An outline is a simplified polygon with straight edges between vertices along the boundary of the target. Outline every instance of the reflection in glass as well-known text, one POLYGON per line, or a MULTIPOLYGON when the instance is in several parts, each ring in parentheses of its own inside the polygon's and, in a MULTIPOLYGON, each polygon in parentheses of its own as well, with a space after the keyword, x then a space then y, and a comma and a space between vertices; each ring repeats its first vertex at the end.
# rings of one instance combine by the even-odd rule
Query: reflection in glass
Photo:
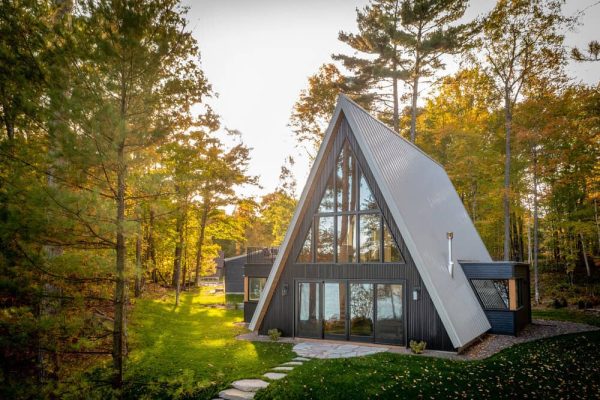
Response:
POLYGON ((248 293, 248 299, 251 301, 258 301, 265 285, 267 278, 250 277, 248 284, 249 288, 248 293))
POLYGON ((365 178, 364 174, 360 173, 360 187, 359 191, 360 197, 360 210, 378 210, 377 204, 370 188, 365 178))
POLYGON ((305 263, 309 263, 312 262, 312 251, 311 244, 312 228, 310 228, 308 232, 297 259, 297 262, 305 263))
POLYGON ((387 224, 384 224, 384 262, 403 262, 403 258, 392 236, 390 231, 387 226, 387 224))
POLYGON ((338 247, 338 263, 349 263, 356 262, 356 215, 342 215, 338 217, 338 223, 337 227, 338 233, 337 241, 338 247))
POLYGON ((299 336, 317 337, 321 337, 321 325, 320 302, 319 292, 320 284, 316 282, 302 282, 298 284, 298 300, 299 306, 297 332, 299 336))
POLYGON ((363 283, 350 283, 350 313, 351 319, 350 334, 356 336, 373 336, 373 284, 363 283))
POLYGON ((354 179, 356 172, 355 160, 350 149, 348 142, 346 142, 338 156, 336 178, 337 176, 337 211, 356 211, 356 189, 354 184, 354 179))
POLYGON ((316 262, 333 262, 334 248, 334 217, 321 217, 317 216, 315 225, 318 229, 316 233, 316 262))
POLYGON ((324 193, 319 206, 318 212, 321 213, 330 212, 334 212, 334 195, 333 178, 334 177, 330 176, 324 193))
POLYGON ((360 263, 371 262, 380 262, 381 226, 381 218, 380 214, 364 214, 360 216, 360 263))
POLYGON ((346 318, 346 285, 343 283, 339 283, 324 283, 324 330, 325 334, 338 335, 346 335, 346 330, 345 324, 346 318))
POLYGON ((402 301, 402 285, 398 284, 377 284, 376 300, 377 312, 376 330, 377 334, 377 339, 400 340, 403 336, 403 317, 402 312, 403 308, 402 301))

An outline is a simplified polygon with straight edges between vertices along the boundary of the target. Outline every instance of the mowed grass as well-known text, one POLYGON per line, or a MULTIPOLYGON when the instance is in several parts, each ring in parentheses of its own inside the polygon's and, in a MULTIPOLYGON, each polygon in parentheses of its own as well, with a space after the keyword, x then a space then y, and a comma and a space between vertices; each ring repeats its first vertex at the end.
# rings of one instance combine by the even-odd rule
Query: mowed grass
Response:
POLYGON ((558 320, 563 321, 569 321, 591 325, 600 327, 600 314, 589 311, 578 310, 570 308, 550 309, 551 308, 537 309, 532 309, 532 318, 535 319, 558 320))
POLYGON ((256 399, 413 399, 421 398, 430 399, 587 399, 600 399, 600 332, 591 332, 586 334, 568 335, 515 346, 483 361, 452 361, 419 356, 410 356, 385 353, 362 358, 329 360, 313 360, 296 369, 284 379, 273 384, 264 391, 260 391, 256 399))
MULTIPOLYGON (((290 360, 293 356, 290 345, 275 343, 256 343, 234 339, 238 335, 248 330, 234 324, 243 321, 243 311, 210 307, 225 304, 224 294, 212 295, 206 290, 182 294, 180 307, 174 308, 174 297, 168 293, 161 299, 137 299, 132 315, 129 331, 131 352, 127 364, 126 377, 137 390, 143 385, 180 380, 187 389, 187 397, 200 398, 209 397, 236 379, 258 377, 274 366, 290 360), (203 393, 197 396, 193 393, 203 393)), ((181 395, 181 390, 172 396, 181 395)))

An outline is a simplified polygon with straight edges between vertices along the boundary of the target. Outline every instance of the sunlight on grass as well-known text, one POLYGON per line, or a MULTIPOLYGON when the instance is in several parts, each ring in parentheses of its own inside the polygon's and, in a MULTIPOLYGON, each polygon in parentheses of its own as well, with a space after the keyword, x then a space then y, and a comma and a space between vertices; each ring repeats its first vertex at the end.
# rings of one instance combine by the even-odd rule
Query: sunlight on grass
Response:
POLYGON ((127 376, 132 377, 142 376, 146 379, 155 381, 159 379, 179 376, 185 371, 192 371, 194 380, 207 385, 216 384, 223 388, 234 379, 259 377, 270 368, 291 359, 293 355, 290 345, 278 343, 255 343, 234 339, 237 335, 247 332, 246 328, 234 324, 243 320, 243 311, 217 308, 211 306, 224 303, 226 297, 222 294, 210 295, 205 291, 182 294, 180 307, 174 309, 174 297, 168 296, 163 299, 138 299, 131 319, 130 330, 131 351, 127 368, 127 376))

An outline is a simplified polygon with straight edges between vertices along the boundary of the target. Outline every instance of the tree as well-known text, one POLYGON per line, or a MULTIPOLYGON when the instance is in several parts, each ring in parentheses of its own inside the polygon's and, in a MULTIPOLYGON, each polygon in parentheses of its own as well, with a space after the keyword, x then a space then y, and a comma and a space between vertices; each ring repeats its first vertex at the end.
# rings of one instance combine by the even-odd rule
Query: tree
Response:
POLYGON ((468 2, 467 0, 403 0, 401 4, 400 15, 402 28, 393 39, 394 46, 402 51, 406 62, 401 65, 404 72, 404 78, 412 90, 411 97, 411 113, 410 140, 414 143, 416 139, 417 102, 419 95, 419 84, 421 79, 433 76, 436 71, 444 67, 441 57, 445 54, 452 54, 464 49, 471 37, 474 30, 474 24, 451 25, 464 15, 468 2))
POLYGON ((352 76, 345 78, 348 85, 365 93, 365 103, 371 103, 375 100, 387 106, 391 100, 393 111, 392 118, 394 131, 399 132, 399 100, 398 81, 406 78, 401 68, 405 62, 401 57, 398 41, 400 22, 400 11, 401 5, 399 0, 373 0, 362 10, 357 10, 358 34, 339 32, 339 40, 347 44, 354 50, 362 55, 361 57, 338 54, 332 56, 334 60, 340 60, 345 68, 352 72, 352 76), (392 89, 391 94, 389 90, 390 82, 392 89))
MULTIPOLYGON (((95 190, 105 199, 106 212, 112 212, 114 216, 103 236, 114 245, 115 255, 114 321, 112 347, 114 370, 114 387, 121 388, 123 380, 123 362, 126 349, 127 241, 129 230, 128 214, 138 197, 130 195, 128 173, 145 162, 143 150, 161 143, 168 133, 175 131, 187 123, 192 105, 200 102, 211 92, 198 63, 198 48, 189 31, 182 11, 176 9, 176 0, 156 0, 148 2, 124 1, 114 2, 102 1, 78 3, 80 11, 74 18, 72 40, 64 42, 72 56, 66 58, 70 87, 61 100, 61 115, 68 119, 69 124, 64 124, 57 140, 61 149, 77 149, 63 159, 74 168, 80 168, 95 186, 95 190)), ((109 219, 106 214, 97 217, 109 219)))
POLYGON ((482 69, 496 82, 496 89, 501 93, 504 103, 505 137, 504 193, 503 197, 504 211, 504 260, 510 260, 510 236, 511 140, 513 109, 521 93, 521 89, 530 77, 555 73, 560 67, 563 60, 563 26, 570 21, 561 14, 562 2, 557 0, 546 1, 536 0, 500 0, 483 22, 481 39, 479 48, 483 51, 482 69))
POLYGON ((595 40, 589 42, 587 50, 587 54, 585 54, 580 50, 576 47, 572 49, 571 54, 571 58, 577 61, 583 62, 586 61, 600 61, 600 43, 595 40))

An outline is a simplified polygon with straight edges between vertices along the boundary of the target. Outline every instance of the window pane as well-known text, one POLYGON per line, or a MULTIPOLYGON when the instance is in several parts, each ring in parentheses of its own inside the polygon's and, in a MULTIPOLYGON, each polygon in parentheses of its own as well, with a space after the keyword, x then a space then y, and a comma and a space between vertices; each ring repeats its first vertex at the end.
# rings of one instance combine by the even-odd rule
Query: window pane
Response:
POLYGON ((485 309, 508 309, 509 303, 508 280, 487 280, 473 279, 472 282, 475 289, 485 309))
POLYGON ((334 283, 324 283, 324 330, 325 334, 345 335, 346 331, 345 323, 346 319, 346 287, 345 283, 334 283))
POLYGON ((263 290, 267 278, 256 278, 250 277, 249 280, 249 297, 248 297, 250 301, 258 301, 263 290))
POLYGON ((350 334, 357 336, 373 336, 373 297, 374 293, 373 288, 373 284, 364 284, 352 283, 350 286, 350 293, 351 297, 350 302, 351 321, 350 334))
POLYGON ((298 284, 298 297, 299 309, 298 316, 297 333, 300 336, 315 337, 321 337, 321 325, 320 302, 319 291, 320 293, 320 283, 312 282, 302 282, 298 284))
POLYGON ((377 284, 376 298, 377 310, 377 339, 401 339, 403 336, 403 322, 402 285, 396 284, 377 284))
POLYGON ((356 211, 356 191, 354 183, 354 180, 356 172, 355 160, 353 156, 348 142, 346 142, 337 160, 337 207, 338 207, 337 211, 356 211))
POLYGON ((391 233, 386 224, 384 224, 384 262, 403 262, 403 258, 391 234, 391 233))
POLYGON ((334 197, 333 178, 334 177, 330 176, 324 193, 320 203, 318 211, 319 213, 330 212, 334 212, 334 197))
POLYGON ((312 228, 310 228, 308 232, 297 259, 297 262, 308 263, 312 262, 312 251, 311 244, 312 228))
POLYGON ((369 262, 380 262, 381 228, 381 218, 380 214, 365 214, 360 216, 360 263, 369 262))
POLYGON ((315 226, 317 227, 316 238, 316 262, 333 262, 334 248, 334 217, 316 217, 316 222, 315 226))
POLYGON ((337 224, 338 236, 337 240, 338 248, 338 258, 337 262, 342 263, 349 263, 356 262, 356 215, 342 215, 338 217, 338 226, 337 224))
POLYGON ((359 191, 360 195, 360 210, 378 210, 377 204, 370 188, 363 174, 361 172, 360 181, 360 187, 359 191))

